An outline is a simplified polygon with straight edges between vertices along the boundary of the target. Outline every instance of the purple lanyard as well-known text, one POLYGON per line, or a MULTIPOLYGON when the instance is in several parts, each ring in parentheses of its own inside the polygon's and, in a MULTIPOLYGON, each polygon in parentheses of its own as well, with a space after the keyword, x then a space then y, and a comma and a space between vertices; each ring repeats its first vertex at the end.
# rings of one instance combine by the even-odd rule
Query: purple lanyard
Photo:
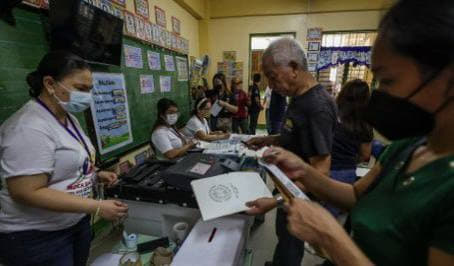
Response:
POLYGON ((38 103, 51 114, 62 127, 80 144, 84 147, 91 162, 91 154, 87 145, 84 139, 81 135, 79 131, 72 120, 69 116, 70 115, 66 114, 67 119, 68 119, 72 126, 75 130, 76 134, 70 130, 67 126, 68 125, 63 124, 49 108, 38 98, 36 98, 37 103, 38 103))

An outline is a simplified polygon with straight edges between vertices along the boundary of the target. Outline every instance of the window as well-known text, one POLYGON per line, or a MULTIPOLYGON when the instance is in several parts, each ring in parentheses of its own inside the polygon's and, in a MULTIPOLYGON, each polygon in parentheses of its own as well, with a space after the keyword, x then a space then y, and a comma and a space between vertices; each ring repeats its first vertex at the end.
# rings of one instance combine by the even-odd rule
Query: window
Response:
MULTIPOLYGON (((344 83, 350 80, 359 78, 364 80, 371 84, 372 80, 372 75, 369 69, 365 66, 355 66, 352 64, 344 65, 340 65, 323 70, 319 72, 319 82, 329 89, 332 89, 334 94, 337 94, 344 83)), ((324 33, 322 37, 322 47, 335 47, 358 46, 372 46, 378 33, 371 31, 366 31, 364 32, 348 32, 324 33)))

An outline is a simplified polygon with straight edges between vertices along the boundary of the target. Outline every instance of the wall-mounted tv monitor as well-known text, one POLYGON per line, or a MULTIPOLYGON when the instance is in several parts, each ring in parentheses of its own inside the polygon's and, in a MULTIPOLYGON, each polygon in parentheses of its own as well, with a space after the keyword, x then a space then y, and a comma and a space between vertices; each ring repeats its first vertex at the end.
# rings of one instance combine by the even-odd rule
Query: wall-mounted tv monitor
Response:
POLYGON ((80 56, 86 60, 95 63, 114 65, 121 65, 121 58, 123 30, 123 20, 112 15, 82 0, 51 0, 49 12, 51 32, 51 50, 59 50, 63 49, 68 50, 80 56))

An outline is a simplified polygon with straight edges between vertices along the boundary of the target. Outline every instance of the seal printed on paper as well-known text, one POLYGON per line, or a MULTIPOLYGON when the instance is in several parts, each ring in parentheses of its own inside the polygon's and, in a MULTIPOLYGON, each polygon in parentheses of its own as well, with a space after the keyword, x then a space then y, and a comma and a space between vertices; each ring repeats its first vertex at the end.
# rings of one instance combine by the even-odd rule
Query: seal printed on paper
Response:
POLYGON ((232 196, 232 192, 230 188, 224 185, 213 185, 209 190, 209 195, 212 200, 216 202, 224 202, 229 200, 232 196))

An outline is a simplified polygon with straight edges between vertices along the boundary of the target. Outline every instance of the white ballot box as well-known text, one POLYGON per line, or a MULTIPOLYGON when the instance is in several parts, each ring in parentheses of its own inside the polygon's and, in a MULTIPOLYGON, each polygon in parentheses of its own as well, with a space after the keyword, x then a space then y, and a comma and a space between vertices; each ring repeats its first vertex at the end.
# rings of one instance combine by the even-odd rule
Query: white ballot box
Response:
POLYGON ((253 218, 243 215, 236 215, 234 216, 224 217, 204 222, 200 219, 193 228, 175 257, 171 265, 174 266, 231 266, 242 265, 245 253, 249 231, 253 218))

